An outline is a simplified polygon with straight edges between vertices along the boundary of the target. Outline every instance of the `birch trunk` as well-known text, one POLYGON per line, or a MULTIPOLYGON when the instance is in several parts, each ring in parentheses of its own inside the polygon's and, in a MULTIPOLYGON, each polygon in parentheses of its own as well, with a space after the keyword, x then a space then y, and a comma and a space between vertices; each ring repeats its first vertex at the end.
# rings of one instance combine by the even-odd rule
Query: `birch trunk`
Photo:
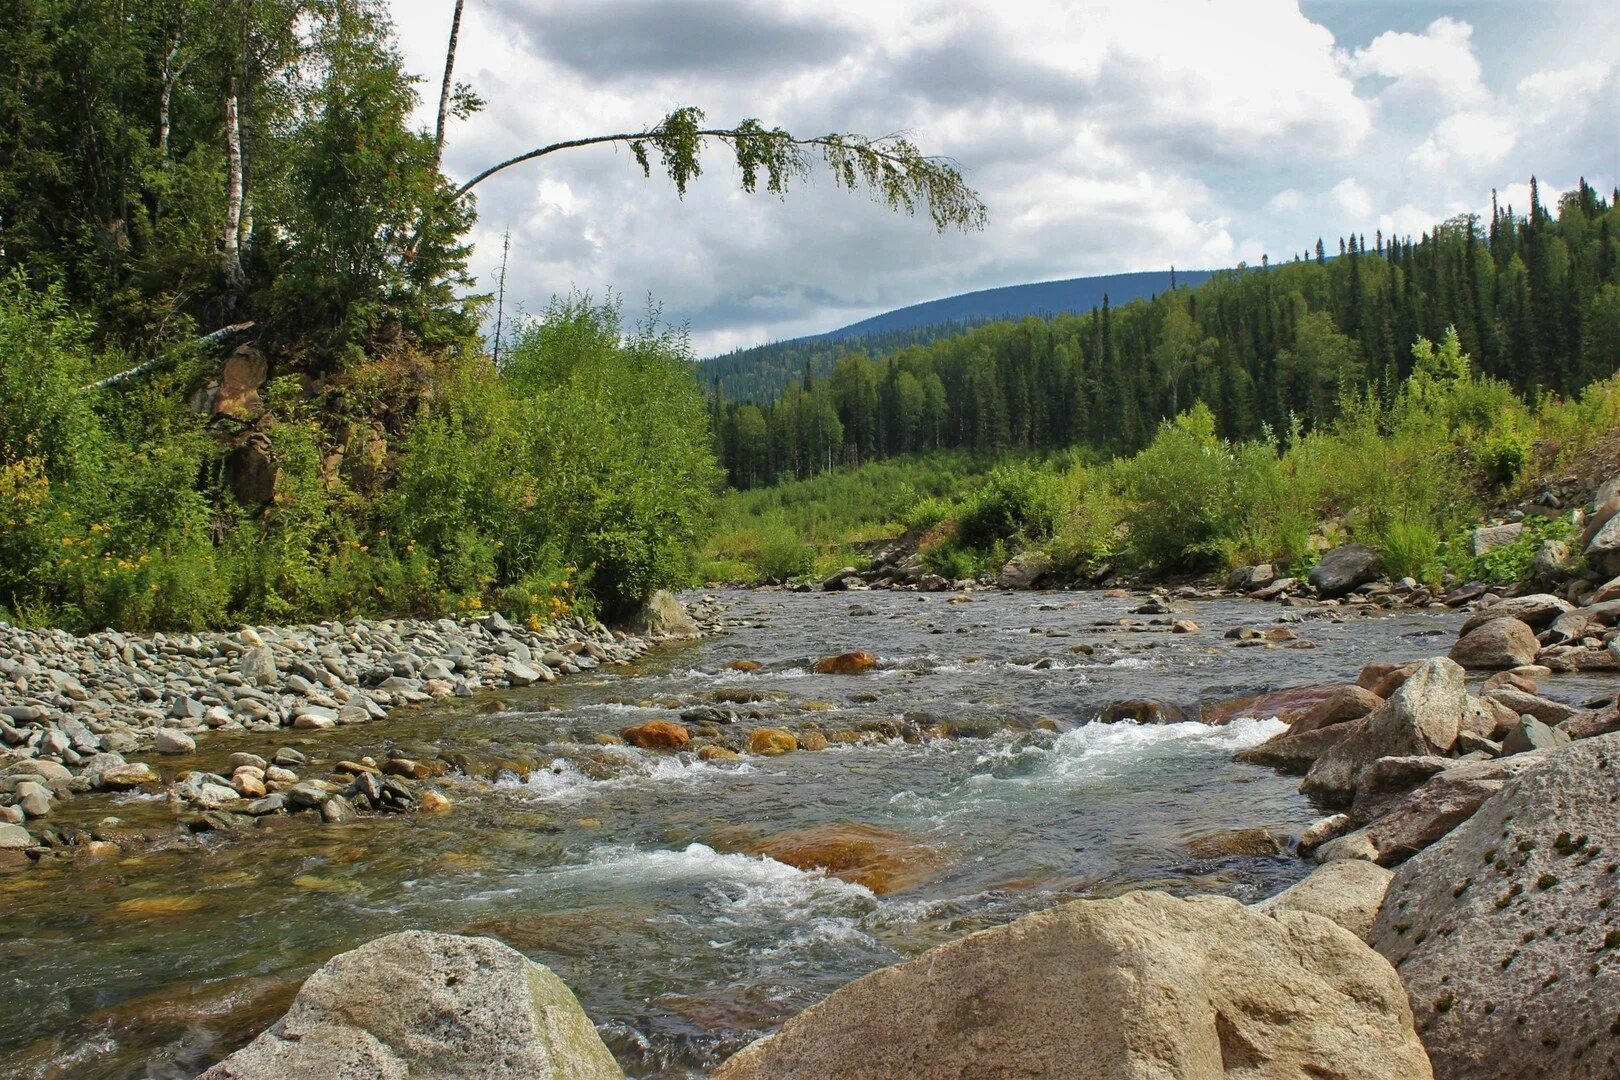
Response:
POLYGON ((244 188, 239 117, 237 95, 233 92, 226 100, 226 131, 229 178, 226 219, 223 231, 224 269, 228 279, 233 286, 241 285, 243 273, 240 251, 240 233, 242 218, 244 188))

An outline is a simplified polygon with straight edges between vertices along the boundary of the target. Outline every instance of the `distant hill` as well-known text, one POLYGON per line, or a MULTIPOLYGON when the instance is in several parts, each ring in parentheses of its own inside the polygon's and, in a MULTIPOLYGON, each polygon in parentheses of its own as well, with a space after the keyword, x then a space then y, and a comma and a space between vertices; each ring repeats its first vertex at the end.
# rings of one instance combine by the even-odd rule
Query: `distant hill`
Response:
POLYGON ((807 363, 815 377, 823 376, 841 357, 856 350, 875 357, 914 344, 923 344, 957 334, 987 322, 1088 311, 1101 305, 1105 294, 1115 306, 1170 290, 1172 281, 1178 286, 1198 286, 1215 271, 1166 271, 1134 272, 992 288, 905 306, 822 334, 738 350, 702 361, 699 375, 706 384, 718 380, 722 394, 729 400, 769 400, 802 376, 807 363))

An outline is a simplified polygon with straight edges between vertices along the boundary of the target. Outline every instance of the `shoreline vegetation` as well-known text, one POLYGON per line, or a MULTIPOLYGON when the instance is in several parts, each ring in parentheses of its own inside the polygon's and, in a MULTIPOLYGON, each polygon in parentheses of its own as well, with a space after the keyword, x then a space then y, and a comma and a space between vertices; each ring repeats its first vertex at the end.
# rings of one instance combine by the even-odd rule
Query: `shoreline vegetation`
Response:
POLYGON ((1161 424, 1151 441, 1135 455, 1102 460, 1078 451, 1005 460, 957 454, 893 459, 726 497, 700 569, 711 579, 757 584, 819 582, 844 567, 860 569, 875 551, 900 548, 929 573, 950 582, 997 579, 1016 560, 1036 568, 1030 581, 1099 583, 1120 574, 1146 580, 1217 574, 1256 564, 1270 564, 1283 576, 1305 577, 1327 549, 1354 542, 1377 550, 1390 577, 1437 588, 1476 579, 1501 587, 1533 576, 1535 556, 1549 543, 1569 545, 1577 530, 1563 485, 1584 488, 1577 505, 1620 463, 1620 375, 1595 382, 1568 400, 1550 396, 1528 403, 1500 380, 1479 374, 1450 331, 1438 346, 1419 340, 1412 373, 1388 395, 1372 390, 1344 396, 1337 419, 1310 432, 1296 426, 1265 438, 1235 442, 1220 437, 1217 416, 1202 403, 1161 424), (1501 515, 1522 523, 1511 542, 1484 551, 1474 543, 1475 526, 1501 515))

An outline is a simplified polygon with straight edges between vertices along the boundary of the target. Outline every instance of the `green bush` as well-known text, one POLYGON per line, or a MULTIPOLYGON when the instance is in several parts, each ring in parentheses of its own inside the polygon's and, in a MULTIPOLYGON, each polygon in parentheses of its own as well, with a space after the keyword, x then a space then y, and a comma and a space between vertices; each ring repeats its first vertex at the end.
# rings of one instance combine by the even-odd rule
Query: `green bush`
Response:
POLYGON ((1213 566, 1221 556, 1223 542, 1228 541, 1236 507, 1234 499, 1235 462, 1230 448, 1215 434, 1215 418, 1202 402, 1184 414, 1162 424, 1150 445, 1121 466, 1121 489, 1128 502, 1129 551, 1141 566, 1171 569, 1189 569, 1213 566))
POLYGON ((1054 473, 1033 463, 1019 462, 990 470, 980 487, 963 500, 956 516, 956 536, 959 544, 969 549, 983 551, 998 543, 1020 540, 1027 542, 1044 540, 1052 535, 1062 508, 1062 484, 1054 473))

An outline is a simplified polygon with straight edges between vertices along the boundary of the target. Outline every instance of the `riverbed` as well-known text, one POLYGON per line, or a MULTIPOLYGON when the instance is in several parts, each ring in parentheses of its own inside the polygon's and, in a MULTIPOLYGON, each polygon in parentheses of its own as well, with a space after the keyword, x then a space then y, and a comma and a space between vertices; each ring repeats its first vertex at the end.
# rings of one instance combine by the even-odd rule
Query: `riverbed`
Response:
MULTIPOLYGON (((725 635, 658 647, 636 664, 327 732, 209 737, 194 758, 158 761, 165 775, 287 745, 327 763, 404 746, 414 757, 459 763, 441 782, 455 810, 322 826, 305 816, 192 843, 0 876, 0 1075, 190 1078, 279 1016, 304 976, 330 956, 386 932, 413 927, 494 935, 553 968, 574 990, 631 1077, 697 1077, 734 1050, 853 978, 951 939, 1072 898, 1149 887, 1259 899, 1304 876, 1302 863, 1232 830, 1295 834, 1316 816, 1290 778, 1232 762, 1232 754, 1283 729, 1268 716, 1237 713, 1229 723, 1091 724, 1109 702, 1147 698, 1191 713, 1265 690, 1353 679, 1364 663, 1441 654, 1463 616, 1419 610, 1360 615, 1239 600, 1201 601, 1169 616, 1130 615, 1137 601, 1096 593, 810 593, 722 593, 734 625, 725 635), (728 762, 600 744, 599 736, 708 705, 727 731, 813 725, 834 738, 828 749, 728 762), (811 674, 814 658, 853 649, 877 653, 881 671, 846 677, 811 674), (832 873, 788 864, 851 846, 870 857, 832 873), (1223 633, 1238 626, 1286 631, 1281 641, 1241 644, 1223 633), (1195 620, 1197 632, 1169 634, 1171 618, 1195 620)), ((113 815, 134 826, 169 813, 146 797, 97 795, 75 798, 62 815, 89 828, 113 815)))

